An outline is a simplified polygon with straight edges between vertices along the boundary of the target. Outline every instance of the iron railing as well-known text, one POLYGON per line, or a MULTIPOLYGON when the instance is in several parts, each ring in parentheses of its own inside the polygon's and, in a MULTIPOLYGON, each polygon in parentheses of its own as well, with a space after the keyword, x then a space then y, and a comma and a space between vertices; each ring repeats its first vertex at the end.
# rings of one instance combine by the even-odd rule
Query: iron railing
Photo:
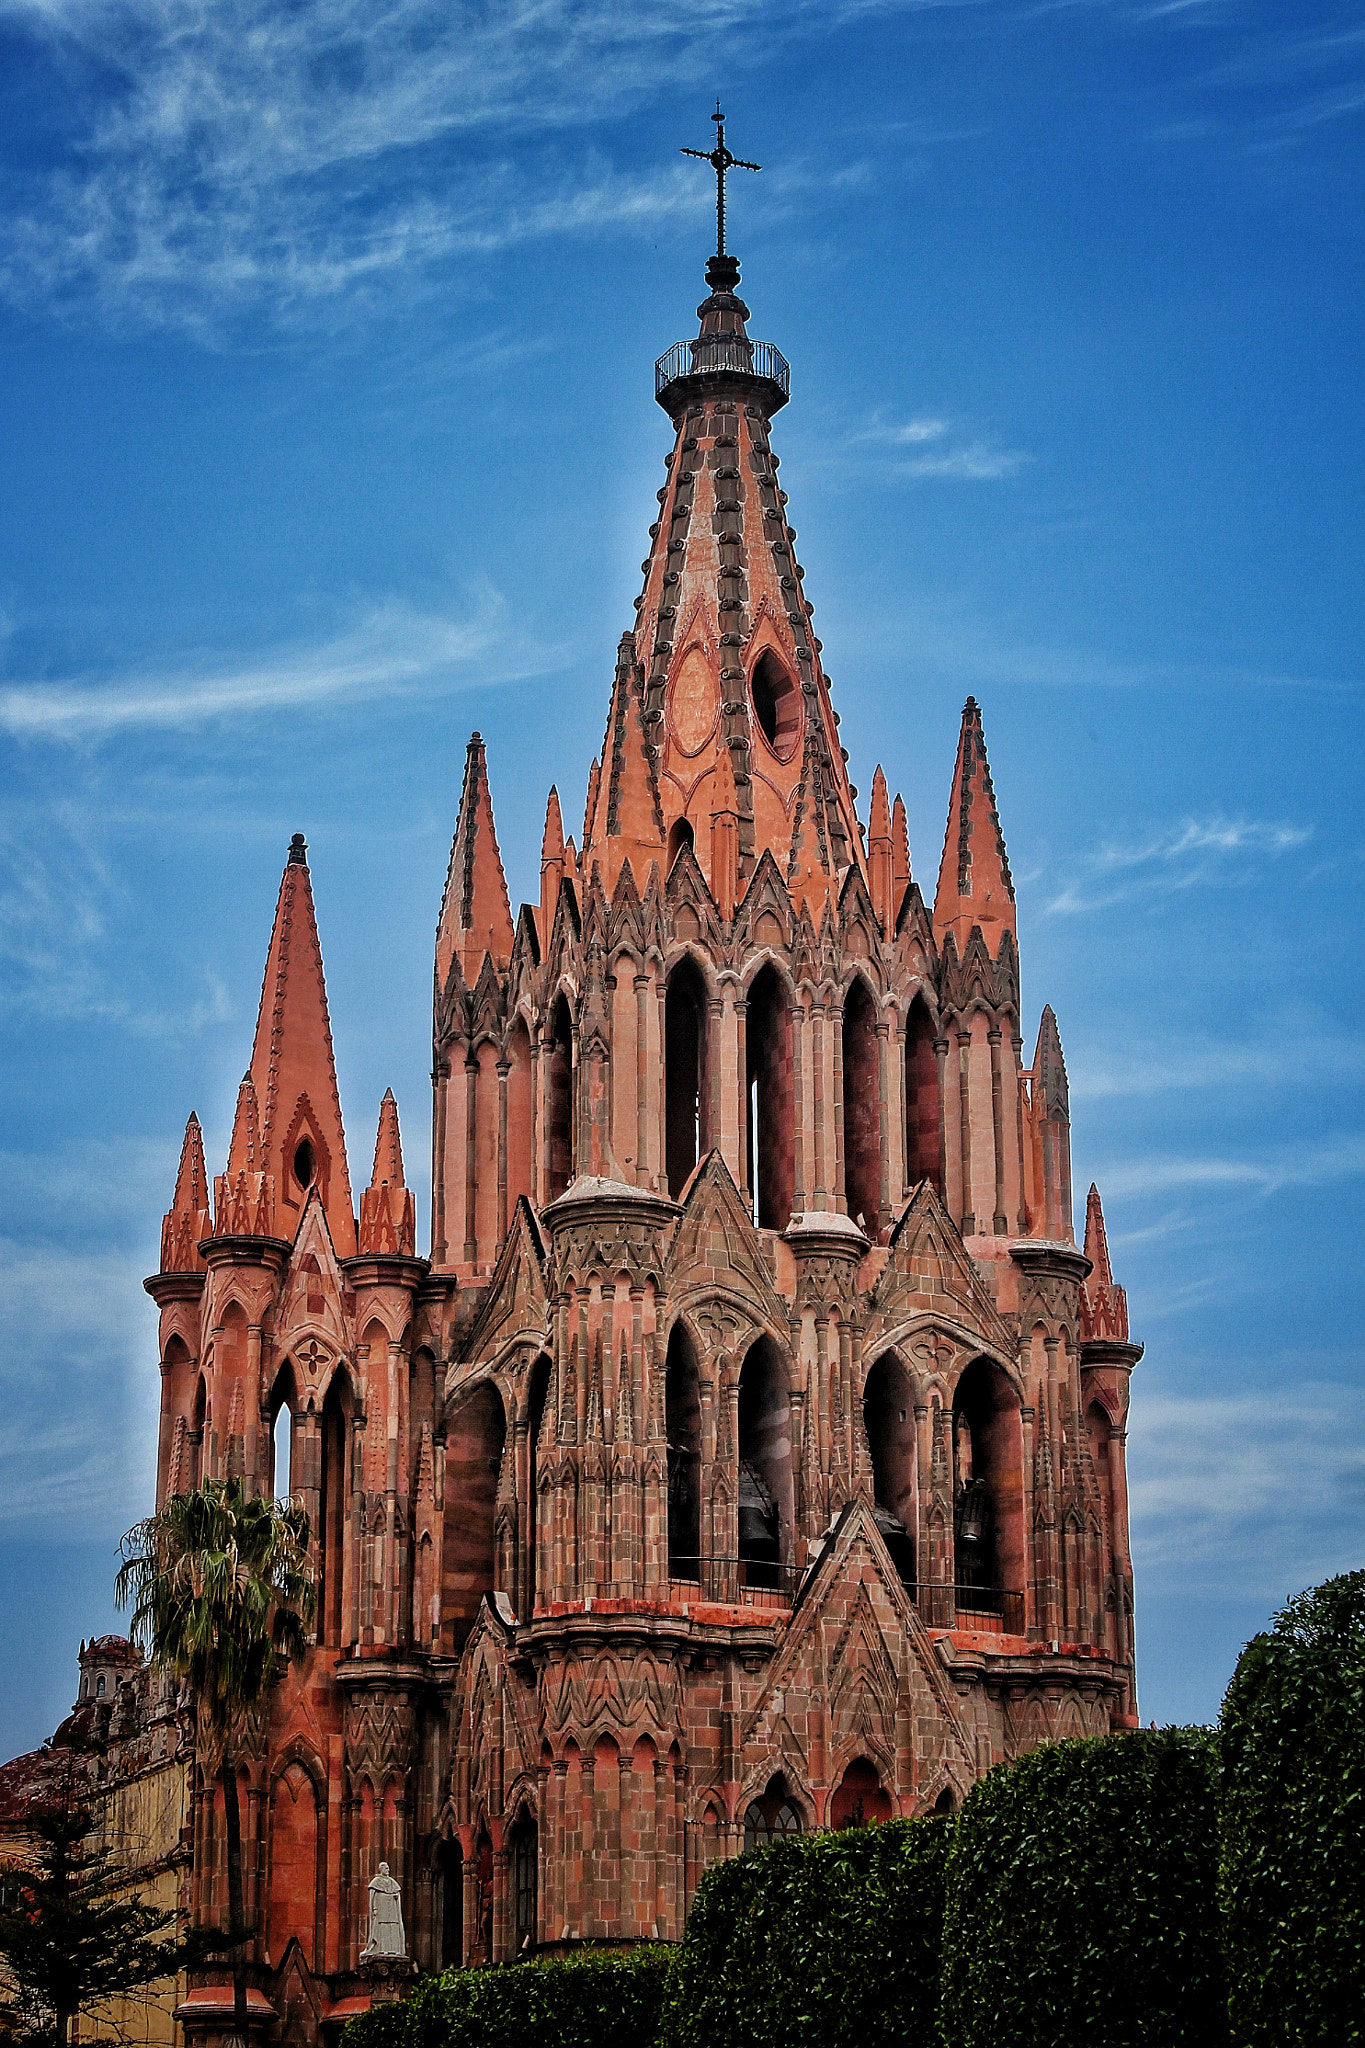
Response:
POLYGON ((796 1567, 774 1561, 726 1557, 673 1555, 670 1559, 670 1582, 673 1598, 691 1598, 722 1603, 789 1608, 800 1576, 796 1567))
POLYGON ((716 372, 743 372, 771 381, 779 387, 784 399, 789 396, 790 372, 786 359, 773 344, 739 337, 700 337, 676 343, 656 361, 656 396, 662 394, 666 387, 680 378, 716 372))
POLYGON ((1025 1603, 1022 1591, 948 1583, 921 1582, 906 1586, 927 1626, 1022 1636, 1025 1626, 1025 1603))

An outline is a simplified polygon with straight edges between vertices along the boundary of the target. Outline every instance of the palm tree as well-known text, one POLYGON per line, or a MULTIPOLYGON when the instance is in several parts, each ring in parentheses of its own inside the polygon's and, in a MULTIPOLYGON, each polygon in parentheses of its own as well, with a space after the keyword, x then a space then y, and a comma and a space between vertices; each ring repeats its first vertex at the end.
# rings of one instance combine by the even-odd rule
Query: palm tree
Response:
POLYGON ((197 1490, 170 1498, 160 1512, 136 1524, 123 1538, 114 1598, 120 1608, 132 1606, 130 1634, 141 1649, 188 1684, 195 1707, 197 1751, 206 1778, 220 1775, 224 1794, 235 2031, 244 2048, 248 2038, 243 1911, 240 1809, 234 1755, 246 1723, 264 1704, 282 1659, 298 1663, 305 1654, 317 1596, 308 1556, 309 1520, 300 1502, 247 1496, 241 1479, 209 1479, 197 1490))

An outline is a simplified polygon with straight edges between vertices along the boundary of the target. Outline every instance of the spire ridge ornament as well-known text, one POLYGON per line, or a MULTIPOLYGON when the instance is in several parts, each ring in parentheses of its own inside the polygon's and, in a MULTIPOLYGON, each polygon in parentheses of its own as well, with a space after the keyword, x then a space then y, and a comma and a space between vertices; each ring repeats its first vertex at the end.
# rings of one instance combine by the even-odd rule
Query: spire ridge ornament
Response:
POLYGON ((737 158, 729 150, 725 141, 724 116, 718 96, 714 115, 710 116, 717 129, 716 143, 711 152, 704 152, 684 146, 680 152, 711 164, 715 170, 717 182, 717 240, 716 258, 719 263, 726 257, 725 234, 725 179, 728 172, 736 167, 758 172, 762 166, 752 161, 737 158))

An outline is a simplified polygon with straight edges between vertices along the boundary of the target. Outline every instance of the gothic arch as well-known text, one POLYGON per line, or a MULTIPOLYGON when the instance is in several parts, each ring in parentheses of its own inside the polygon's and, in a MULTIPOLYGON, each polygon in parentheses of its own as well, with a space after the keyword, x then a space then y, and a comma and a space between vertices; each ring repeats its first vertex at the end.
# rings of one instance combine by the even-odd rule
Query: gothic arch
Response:
POLYGON ((919 1495, 915 1393, 911 1377, 894 1351, 883 1351, 867 1373, 862 1394, 866 1435, 873 1468, 874 1517, 901 1582, 908 1587, 916 1584, 916 1539, 919 1495))
POLYGON ((847 1211, 874 1238, 881 1227, 882 1168, 879 1003, 869 977, 857 970, 848 979, 842 1005, 842 1096, 844 1183, 847 1211))
POLYGON ((986 1354, 979 1354, 959 1373, 953 1393, 953 1485, 955 1509, 955 1577, 959 1586, 1020 1591, 1026 1584, 1027 1557, 1024 1518, 1023 1439, 1019 1392, 1015 1379, 986 1354))
POLYGON ((797 1110, 794 1087, 792 1015, 794 992, 789 972, 771 957, 762 962, 745 985, 745 1072, 741 1110, 744 1135, 745 1182, 755 1223, 760 1227, 783 1230, 791 1219, 795 1186, 795 1130, 797 1110))
POLYGON ((787 1366, 782 1348, 769 1336, 761 1336, 749 1346, 740 1370, 738 1385, 738 1483, 739 1489, 738 1554, 751 1584, 779 1584, 781 1567, 790 1562, 794 1535, 794 1513, 790 1393, 787 1366))
POLYGON ((508 1433, 503 1391, 491 1376, 484 1376, 459 1388, 446 1405, 444 1552, 442 1568, 442 1639, 447 1652, 460 1650, 474 1625, 485 1596, 490 1598, 498 1586, 496 1521, 498 1486, 508 1433))
POLYGON ((677 1200, 700 1161, 712 1143, 710 1015, 710 991, 691 951, 685 951, 668 975, 664 1003, 665 1052, 664 1069, 667 1192, 677 1200))
POLYGON ((691 1581, 700 1577, 702 1468, 702 1412, 697 1348, 683 1316, 678 1316, 669 1331, 665 1361, 665 1413, 666 1417, 668 1578, 691 1581))
POLYGON ((905 1015, 904 1069, 905 1087, 905 1185, 911 1188, 927 1178, 943 1200, 940 1140, 940 1126, 943 1110, 940 1091, 939 1060, 934 1041, 939 1037, 939 1026, 924 992, 920 988, 907 1004, 905 1015))

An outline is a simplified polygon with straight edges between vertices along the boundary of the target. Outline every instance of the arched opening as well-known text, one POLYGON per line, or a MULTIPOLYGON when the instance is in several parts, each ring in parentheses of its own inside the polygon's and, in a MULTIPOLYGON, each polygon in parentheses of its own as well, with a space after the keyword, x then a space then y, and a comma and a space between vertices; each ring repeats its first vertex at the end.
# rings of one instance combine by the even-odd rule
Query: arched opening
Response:
POLYGON ((1017 1399, 1005 1375, 993 1361, 981 1357, 968 1366, 958 1382, 953 1405, 955 1599, 960 1610, 1004 1618, 1011 1594, 1017 1595, 1024 1582, 1022 1433, 1017 1399))
POLYGON ((437 1866, 440 1891, 439 1928, 439 1968, 461 1968, 463 1961, 463 1856, 459 1840, 452 1837, 443 1842, 438 1852, 437 1866))
POLYGON ((858 975, 851 984, 843 1006, 843 1120, 845 1187, 848 1214, 875 1238, 881 1225, 880 1095, 876 1005, 866 983, 858 975))
POLYGON ((328 1647, 339 1647, 342 1637, 345 1530, 349 1518, 350 1496, 347 1448, 348 1444, 349 1402, 344 1394, 342 1373, 335 1373, 328 1387, 321 1416, 321 1476, 318 1542, 319 1575, 317 1619, 319 1642, 328 1647))
POLYGON ((676 966, 669 978, 665 1003, 665 1067, 667 1174, 669 1193, 676 1201, 708 1145, 707 1021, 709 1013, 706 988, 696 962, 687 957, 676 966))
POLYGON ((543 1353, 538 1356, 532 1369, 528 1389, 528 1467, 529 1495, 525 1511, 525 1559, 523 1571, 524 1581, 519 1610, 523 1619, 528 1619, 534 1610, 537 1578, 540 1438, 551 1373, 551 1360, 543 1353))
POLYGON ((536 1822, 525 1812, 513 1830, 513 1955, 519 1958, 533 1951, 537 1943, 537 1879, 538 1845, 536 1822))
POLYGON ((951 1788, 945 1787, 938 1796, 934 1805, 933 1813, 944 1816, 950 1816, 956 1811, 956 1803, 955 1796, 951 1788))
POLYGON ((549 1199, 554 1199, 566 1190, 573 1177, 574 1118, 573 1113, 573 1047, 572 1024, 566 998, 561 993, 554 1008, 550 1060, 548 1095, 549 1199))
POLYGON ((754 667, 750 680, 751 694, 756 722, 767 744, 784 758, 791 752, 799 732, 801 717, 801 692, 795 680, 772 648, 765 648, 754 667))
POLYGON ((294 1416, 296 1394, 292 1367, 287 1361, 277 1376, 270 1399, 271 1419, 270 1462, 269 1482, 272 1495, 276 1500, 287 1501, 292 1495, 292 1463, 294 1416))
POLYGON ((1101 1620, 1105 1646, 1111 1656, 1120 1656, 1119 1620, 1113 1598, 1112 1576, 1114 1565, 1114 1479, 1110 1437, 1111 1423, 1107 1410, 1098 1402, 1092 1402, 1087 1410, 1085 1419, 1090 1451, 1100 1495, 1102 1530, 1102 1550, 1101 1569, 1106 1585, 1101 1597, 1101 1620))
POLYGON ((866 1758, 858 1758, 850 1762, 831 1803, 830 1826, 835 1830, 883 1822, 894 1817, 890 1796, 882 1786, 875 1766, 866 1758))
POLYGON ((295 1149, 292 1162, 294 1176, 300 1193, 306 1193, 317 1177, 317 1155, 311 1140, 305 1136, 300 1140, 295 1149))
POLYGON ((203 1482, 203 1450, 207 1411, 207 1390, 205 1377, 201 1372, 196 1388, 189 1439, 191 1454, 188 1486, 189 1490, 196 1490, 203 1482))
POLYGON ((533 1146, 534 1094, 529 1035, 524 1022, 518 1019, 508 1035, 506 1055, 508 1065, 507 1093, 506 1217, 509 1222, 517 1201, 523 1195, 534 1201, 534 1151, 533 1146))
POLYGON ((507 1430, 500 1392, 491 1382, 484 1382, 456 1409, 449 1424, 446 1453, 445 1528, 442 1612, 443 1634, 450 1649, 461 1648, 478 1614, 481 1601, 496 1590, 495 1497, 507 1430))
POLYGON ((486 1831, 481 1831, 475 1847, 475 1884, 476 1917, 473 1935, 474 1945, 470 1964, 491 1964, 493 1957, 493 1854, 491 1841, 486 1831))
POLYGON ((785 987, 771 963, 759 972, 749 990, 746 1009, 745 1046, 745 1089, 746 1175, 755 1223, 762 1228, 783 1230, 790 1220, 794 1185, 793 1085, 790 1012, 785 987))
POLYGON ((913 1597, 916 1582, 917 1472, 916 1429, 910 1379, 897 1359, 888 1354, 876 1362, 867 1377, 864 1398, 864 1417, 874 1476, 874 1516, 898 1575, 913 1597))
POLYGON ((679 817, 669 830, 666 851, 665 875, 670 874, 679 855, 685 847, 690 850, 694 848, 694 828, 687 818, 679 817))
POLYGON ((780 1771, 770 1779, 764 1793, 747 1807, 744 1816, 744 1847, 746 1851, 761 1847, 787 1836, 799 1834, 803 1831, 800 1812, 791 1798, 786 1778, 780 1771))
POLYGON ((906 1132, 906 1182, 913 1187, 928 1178, 941 1194, 939 1130, 940 1118, 938 1060, 934 1047, 935 1030, 923 997, 916 996, 907 1014, 905 1038, 906 1132))
POLYGON ((740 1374, 739 1393, 738 1546, 746 1584, 775 1587, 790 1553, 793 1511, 789 1392, 784 1364, 774 1341, 765 1335, 750 1348, 740 1374))
POLYGON ((679 1322, 674 1324, 667 1348, 665 1392, 667 1456, 669 1578, 696 1582, 700 1576, 701 1411, 699 1377, 694 1351, 685 1327, 679 1322))
POLYGON ((317 1901, 318 1845, 318 1806, 312 1778, 298 1761, 292 1761, 274 1781, 270 1805, 270 1877, 267 1922, 267 1944, 270 1961, 278 1968, 290 1939, 296 1936, 307 1968, 314 1968, 317 1901))

